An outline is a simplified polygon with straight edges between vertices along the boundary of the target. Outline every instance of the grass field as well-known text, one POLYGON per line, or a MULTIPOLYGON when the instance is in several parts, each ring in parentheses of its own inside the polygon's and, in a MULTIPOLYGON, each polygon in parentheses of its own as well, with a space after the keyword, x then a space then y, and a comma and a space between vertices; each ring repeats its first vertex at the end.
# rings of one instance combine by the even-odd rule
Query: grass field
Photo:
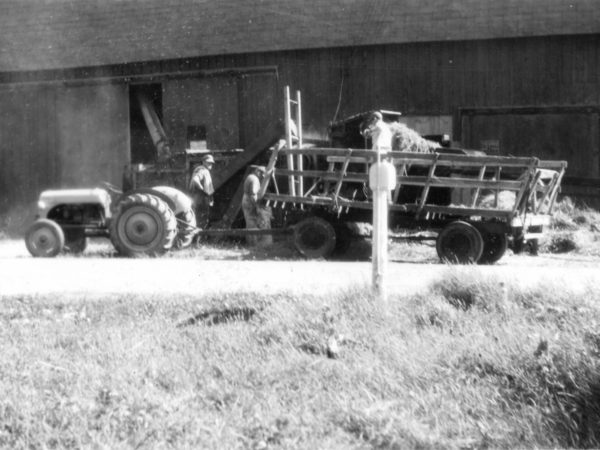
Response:
POLYGON ((600 447, 600 288, 591 285, 585 293, 572 293, 563 286, 536 286, 525 291, 512 288, 481 274, 476 267, 451 269, 419 296, 392 296, 385 308, 361 285, 333 297, 298 296, 291 293, 268 296, 257 293, 204 297, 168 298, 125 295, 99 299, 81 297, 61 298, 44 296, 7 298, 0 304, 0 390, 0 447, 9 448, 340 448, 600 447))

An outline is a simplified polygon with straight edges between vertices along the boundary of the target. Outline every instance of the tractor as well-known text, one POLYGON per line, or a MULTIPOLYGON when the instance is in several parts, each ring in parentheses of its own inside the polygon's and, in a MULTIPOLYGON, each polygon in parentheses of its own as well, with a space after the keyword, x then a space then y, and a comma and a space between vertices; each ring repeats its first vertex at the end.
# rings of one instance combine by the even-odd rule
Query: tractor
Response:
POLYGON ((185 248, 191 244, 194 234, 196 223, 191 201, 188 196, 179 190, 168 186, 160 186, 138 189, 124 193, 108 183, 104 183, 102 187, 85 189, 45 190, 39 196, 36 220, 26 231, 25 240, 28 251, 35 257, 53 257, 64 251, 76 254, 84 251, 89 237, 108 237, 119 254, 130 257, 149 256, 158 256, 173 248, 185 248))

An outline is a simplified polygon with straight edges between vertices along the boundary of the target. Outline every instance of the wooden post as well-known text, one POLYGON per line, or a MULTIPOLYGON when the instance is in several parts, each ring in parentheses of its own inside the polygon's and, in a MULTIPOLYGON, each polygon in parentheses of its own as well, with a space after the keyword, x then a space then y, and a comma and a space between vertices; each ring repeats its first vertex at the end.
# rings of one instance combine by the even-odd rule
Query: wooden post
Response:
MULTIPOLYGON (((279 151, 277 147, 275 147, 266 168, 266 172, 261 183, 258 195, 258 200, 262 199, 265 194, 269 184, 272 179, 276 186, 276 182, 274 174, 276 164, 279 151)), ((276 193, 279 193, 278 188, 276 193)))
MULTIPOLYGON (((290 91, 289 86, 285 86, 285 122, 286 142, 287 148, 291 149, 293 144, 291 126, 290 128, 291 114, 291 106, 290 91)), ((288 175, 288 181, 289 195, 295 196, 295 179, 293 175, 288 175)), ((288 170, 294 170, 294 160, 293 155, 287 153, 287 166, 288 170)))
MULTIPOLYGON (((494 207, 498 209, 499 195, 499 188, 496 188, 494 194, 494 207)), ((496 170, 496 181, 500 181, 502 170, 502 166, 499 165, 496 170)))
POLYGON ((396 186, 396 171, 392 164, 385 162, 381 163, 381 149, 377 149, 377 158, 376 163, 372 165, 369 171, 369 183, 373 193, 373 227, 372 250, 372 286, 382 302, 387 305, 387 293, 385 283, 385 278, 387 270, 388 210, 388 198, 390 191, 396 186))
POLYGON ((563 163, 562 167, 560 172, 555 187, 554 185, 554 190, 550 199, 547 213, 550 214, 552 213, 552 210, 557 197, 560 185, 562 181, 562 179, 566 170, 566 163, 563 163))
MULTIPOLYGON (((475 208, 477 203, 480 192, 480 187, 477 187, 474 193, 471 206, 473 208, 475 208)), ((486 170, 486 166, 484 164, 480 170, 478 178, 479 181, 483 181, 486 170)))
POLYGON ((420 202, 416 214, 417 219, 423 210, 426 203, 429 192, 431 181, 435 174, 435 170, 437 162, 439 155, 437 152, 433 161, 429 169, 428 176, 423 189, 421 196, 420 202))
MULTIPOLYGON (((400 194, 401 184, 399 180, 398 180, 397 184, 394 190, 393 198, 393 202, 394 204, 398 202, 399 194, 400 194)), ((399 177, 405 176, 407 175, 406 164, 402 164, 400 167, 400 170, 398 174, 399 177)))

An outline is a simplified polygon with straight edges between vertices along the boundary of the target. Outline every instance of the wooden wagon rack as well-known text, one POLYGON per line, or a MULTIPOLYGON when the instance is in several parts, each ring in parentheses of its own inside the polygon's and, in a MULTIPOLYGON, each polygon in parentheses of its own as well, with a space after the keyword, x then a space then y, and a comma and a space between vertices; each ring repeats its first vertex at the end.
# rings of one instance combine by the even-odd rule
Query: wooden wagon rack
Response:
MULTIPOLYGON (((385 156, 397 168, 397 186, 391 195, 390 211, 414 214, 415 218, 426 218, 433 214, 490 218, 498 218, 508 221, 524 213, 539 214, 549 214, 555 202, 567 165, 566 161, 546 161, 531 157, 480 156, 436 153, 425 154, 390 151, 385 156), (469 204, 438 205, 428 201, 431 188, 466 189, 472 191, 469 204), (421 194, 410 203, 398 203, 399 195, 403 186, 417 186, 422 188, 421 194), (509 208, 498 208, 498 196, 501 191, 515 192, 515 200, 509 208), (494 193, 494 207, 481 207, 480 202, 483 192, 494 193), (411 175, 417 168, 426 175, 411 175)), ((368 180, 368 167, 377 158, 373 150, 322 148, 285 148, 273 151, 259 195, 268 203, 328 206, 338 210, 351 208, 372 209, 371 199, 357 200, 340 195, 349 183, 367 184, 368 180), (305 161, 326 160, 327 168, 323 170, 311 169, 298 170, 288 166, 278 167, 278 161, 292 162, 300 157, 305 161), (295 186, 295 196, 281 190, 291 185, 295 186), (287 178, 288 183, 280 183, 279 178, 287 178)))

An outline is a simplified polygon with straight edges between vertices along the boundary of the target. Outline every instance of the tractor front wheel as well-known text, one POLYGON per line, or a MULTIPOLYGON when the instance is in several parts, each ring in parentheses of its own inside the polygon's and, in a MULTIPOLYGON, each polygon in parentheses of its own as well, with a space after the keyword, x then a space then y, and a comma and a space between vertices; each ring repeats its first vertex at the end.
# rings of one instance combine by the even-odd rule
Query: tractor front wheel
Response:
POLYGON ((121 254, 132 257, 149 256, 158 256, 166 252, 172 247, 174 239, 177 233, 177 223, 173 212, 164 201, 154 195, 138 193, 127 196, 120 204, 117 212, 110 225, 110 238, 117 251, 121 254))
POLYGON ((32 256, 37 257, 53 257, 57 255, 62 251, 65 244, 65 237, 62 229, 56 222, 46 219, 39 219, 30 226, 26 233, 25 238, 26 247, 32 256))

